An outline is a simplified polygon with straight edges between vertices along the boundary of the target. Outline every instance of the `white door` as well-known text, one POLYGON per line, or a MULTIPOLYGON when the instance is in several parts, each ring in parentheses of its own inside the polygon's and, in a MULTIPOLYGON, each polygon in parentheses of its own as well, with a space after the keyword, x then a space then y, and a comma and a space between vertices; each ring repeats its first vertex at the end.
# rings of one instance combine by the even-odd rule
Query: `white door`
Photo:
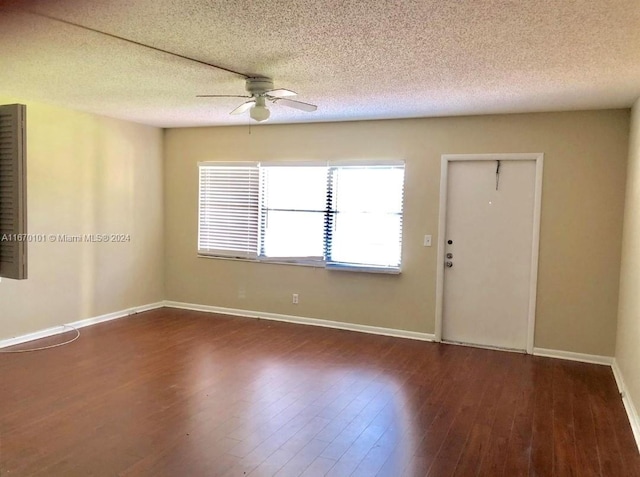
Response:
POLYGON ((534 225, 539 228, 538 221, 534 219, 534 206, 536 202, 536 160, 506 160, 468 160, 443 162, 443 166, 448 165, 447 176, 444 246, 444 261, 442 316, 442 338, 448 341, 519 350, 527 350, 531 291, 532 269, 532 255, 534 251, 534 225))

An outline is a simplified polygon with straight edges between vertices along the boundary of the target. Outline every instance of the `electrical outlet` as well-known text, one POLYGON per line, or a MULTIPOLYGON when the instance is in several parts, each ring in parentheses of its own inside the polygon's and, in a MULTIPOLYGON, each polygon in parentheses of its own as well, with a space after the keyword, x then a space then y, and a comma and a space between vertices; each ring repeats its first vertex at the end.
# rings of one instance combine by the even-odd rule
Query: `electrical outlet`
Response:
POLYGON ((238 290, 238 298, 242 299, 246 298, 246 291, 244 287, 240 287, 238 290))
POLYGON ((294 304, 298 304, 299 302, 299 295, 296 293, 295 292, 292 296, 292 303, 294 304))

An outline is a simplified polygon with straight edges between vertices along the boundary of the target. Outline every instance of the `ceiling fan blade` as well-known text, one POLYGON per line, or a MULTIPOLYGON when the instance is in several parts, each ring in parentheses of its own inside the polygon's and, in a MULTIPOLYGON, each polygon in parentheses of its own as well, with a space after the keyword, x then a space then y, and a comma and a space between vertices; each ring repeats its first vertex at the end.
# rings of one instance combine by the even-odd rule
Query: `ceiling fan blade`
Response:
POLYGON ((266 90, 266 95, 271 96, 276 98, 280 98, 296 96, 297 94, 296 92, 286 89, 275 89, 267 91, 266 90))
POLYGON ((276 98, 272 102, 300 110, 308 112, 313 112, 317 110, 317 106, 312 104, 302 102, 283 98, 276 98))
POLYGON ((204 97, 223 98, 227 98, 225 97, 234 98, 251 98, 251 96, 247 95, 196 95, 196 97, 204 97))
POLYGON ((241 114, 247 111, 255 104, 255 100, 251 100, 244 103, 239 106, 230 112, 231 115, 236 115, 241 114))

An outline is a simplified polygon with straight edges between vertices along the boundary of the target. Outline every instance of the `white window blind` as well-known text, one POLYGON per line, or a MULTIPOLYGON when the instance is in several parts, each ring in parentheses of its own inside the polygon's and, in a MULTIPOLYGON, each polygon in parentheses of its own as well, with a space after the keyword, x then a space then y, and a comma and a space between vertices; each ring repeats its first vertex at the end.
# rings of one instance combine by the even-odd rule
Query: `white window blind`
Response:
POLYGON ((331 199, 329 219, 326 232, 327 250, 326 255, 327 265, 331 267, 353 266, 399 269, 401 260, 404 176, 404 164, 387 165, 341 166, 331 167, 329 171, 329 195, 331 199))
POLYGON ((256 258, 258 254, 259 232, 259 174, 258 163, 200 163, 199 168, 199 219, 198 254, 242 258, 256 258))
POLYGON ((294 258, 314 260, 322 260, 324 253, 324 225, 327 179, 327 169, 323 166, 277 166, 263 165, 261 169, 262 199, 261 256, 269 258, 294 258))

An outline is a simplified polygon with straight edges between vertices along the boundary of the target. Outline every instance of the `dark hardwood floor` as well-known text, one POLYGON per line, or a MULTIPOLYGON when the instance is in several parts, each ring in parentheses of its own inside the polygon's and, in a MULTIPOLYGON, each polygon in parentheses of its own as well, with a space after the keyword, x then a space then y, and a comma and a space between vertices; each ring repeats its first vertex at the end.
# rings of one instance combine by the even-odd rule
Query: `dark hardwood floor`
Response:
MULTIPOLYGON (((640 476, 640 458, 610 368, 496 351, 430 343, 321 328, 168 309, 162 309, 83 329, 81 338, 68 346, 33 353, 0 354, 0 476, 113 476, 426 476, 640 476)), ((62 341, 67 335, 29 343, 23 347, 62 341)))

